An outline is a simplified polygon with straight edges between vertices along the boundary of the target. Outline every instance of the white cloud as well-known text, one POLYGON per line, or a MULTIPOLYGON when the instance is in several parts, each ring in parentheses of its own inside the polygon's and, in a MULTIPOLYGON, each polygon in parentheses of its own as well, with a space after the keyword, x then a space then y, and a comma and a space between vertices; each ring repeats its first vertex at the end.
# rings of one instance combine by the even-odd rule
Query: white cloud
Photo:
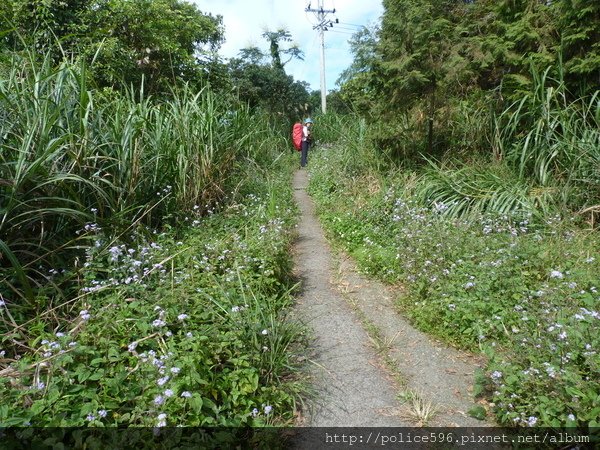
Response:
MULTIPOLYGON (((320 89, 320 42, 317 31, 312 28, 317 22, 314 13, 306 13, 305 9, 310 1, 312 8, 317 8, 319 0, 188 0, 197 5, 202 12, 222 15, 225 28, 225 43, 222 47, 220 53, 227 58, 236 56, 240 49, 252 45, 267 50, 267 42, 261 35, 267 29, 273 31, 279 28, 286 28, 305 55, 305 61, 292 61, 286 67, 286 71, 299 81, 307 81, 313 89, 320 89)), ((340 73, 351 64, 352 60, 347 41, 357 27, 352 25, 368 25, 378 21, 383 11, 381 0, 323 0, 324 9, 336 10, 335 15, 331 14, 327 17, 333 19, 338 18, 341 23, 325 33, 326 86, 328 90, 332 89, 340 73)))

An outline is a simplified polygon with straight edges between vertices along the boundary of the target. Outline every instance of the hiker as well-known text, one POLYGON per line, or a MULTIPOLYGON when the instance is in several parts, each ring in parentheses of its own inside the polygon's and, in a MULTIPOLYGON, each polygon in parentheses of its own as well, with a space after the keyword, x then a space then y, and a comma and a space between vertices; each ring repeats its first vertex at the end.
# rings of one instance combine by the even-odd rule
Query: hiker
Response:
POLYGON ((310 118, 304 119, 304 125, 302 129, 301 155, 301 167, 305 167, 307 165, 308 153, 310 145, 312 141, 312 135, 311 130, 313 122, 310 118))

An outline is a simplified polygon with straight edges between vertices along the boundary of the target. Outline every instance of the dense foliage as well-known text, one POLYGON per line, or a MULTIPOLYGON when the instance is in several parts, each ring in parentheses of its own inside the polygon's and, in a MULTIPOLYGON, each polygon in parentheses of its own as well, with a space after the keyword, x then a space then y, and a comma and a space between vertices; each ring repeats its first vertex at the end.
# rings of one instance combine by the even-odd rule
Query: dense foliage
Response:
POLYGON ((500 423, 512 426, 597 426, 600 414, 598 336, 600 301, 597 283, 599 244, 596 234, 600 193, 600 3, 589 0, 470 0, 386 0, 380 29, 375 35, 364 29, 351 41, 356 60, 340 81, 340 96, 359 114, 345 130, 355 130, 315 163, 310 185, 328 230, 360 263, 364 270, 408 289, 398 304, 417 326, 459 346, 482 352, 488 357, 486 370, 479 377, 475 392, 490 402, 488 409, 500 423))
MULTIPOLYGON (((226 63, 216 53, 224 37, 222 20, 182 0, 6 0, 0 3, 0 393, 0 425, 58 426, 276 425, 292 423, 302 383, 297 382, 295 348, 303 333, 285 316, 293 288, 289 252, 294 216, 290 188, 289 125, 320 102, 317 94, 284 72, 288 59, 303 57, 286 30, 265 31, 266 51, 253 46, 226 63)), ((338 143, 313 160, 311 188, 330 234, 358 259, 364 269, 392 283, 405 283, 408 294, 398 303, 418 326, 460 346, 485 352, 489 362, 476 388, 500 423, 521 426, 597 426, 600 413, 598 343, 598 240, 594 232, 600 209, 600 3, 594 0, 385 0, 381 25, 363 29, 349 41, 356 60, 342 75, 329 104, 347 116, 331 114, 319 118, 314 140, 338 143)))
POLYGON ((2 208, 0 235, 4 260, 13 270, 2 274, 2 294, 8 295, 11 291, 23 300, 17 309, 28 307, 43 311, 48 305, 39 296, 59 292, 60 279, 49 283, 51 273, 56 267, 69 268, 66 278, 77 277, 79 267, 71 262, 88 239, 87 223, 94 222, 103 228, 110 227, 116 236, 138 222, 157 227, 197 205, 203 212, 222 198, 226 188, 236 183, 236 166, 246 158, 259 160, 274 151, 268 139, 278 140, 269 124, 233 100, 217 96, 207 89, 197 92, 183 90, 170 101, 158 102, 149 99, 118 96, 108 98, 86 90, 86 69, 66 64, 54 70, 49 62, 39 70, 19 69, 20 59, 15 59, 11 76, 0 85, 0 100, 5 116, 1 124, 3 152, 0 157, 2 208), (33 289, 33 285, 40 283, 40 289, 33 289))
POLYGON ((284 66, 293 58, 303 59, 303 52, 295 45, 289 45, 292 36, 285 30, 281 29, 275 32, 266 31, 263 35, 269 43, 269 55, 265 54, 259 47, 249 47, 241 50, 238 58, 234 58, 229 62, 229 66, 232 82, 237 90, 241 100, 245 101, 253 108, 259 108, 267 112, 272 118, 289 123, 300 118, 308 107, 310 100, 307 83, 294 80, 292 76, 285 73, 284 66), (282 47, 282 43, 289 43, 287 48, 282 47), (284 56, 289 58, 285 61, 281 61, 284 56))
MULTIPOLYGON (((465 217, 443 201, 430 200, 431 181, 443 175, 468 190, 490 175, 490 170, 467 166, 457 172, 447 167, 440 173, 388 169, 376 151, 368 145, 364 127, 357 126, 335 145, 312 157, 310 191, 317 202, 319 214, 330 236, 356 259, 363 270, 393 284, 402 284, 405 293, 398 299, 398 306, 417 327, 453 344, 487 355, 484 371, 478 375, 474 393, 499 423, 509 426, 598 427, 600 411, 600 364, 598 330, 600 322, 600 289, 598 282, 600 240, 595 233, 577 228, 574 220, 547 214, 529 214, 519 207, 498 211, 483 206, 465 217)), ((500 183, 506 191, 523 189, 499 170, 489 184, 500 183)), ((489 202, 506 203, 504 198, 489 198, 489 202)))
POLYGON ((375 144, 383 150, 413 158, 422 152, 434 155, 465 150, 489 154, 489 143, 494 131, 492 117, 535 87, 535 77, 550 68, 549 78, 562 85, 570 101, 578 97, 590 98, 600 84, 600 4, 592 0, 561 0, 549 2, 536 0, 467 1, 395 0, 385 1, 381 27, 376 39, 368 30, 361 30, 353 39, 354 64, 341 80, 341 90, 361 113, 368 112, 379 126, 374 131, 375 144), (467 127, 473 123, 464 123, 465 116, 478 118, 479 126, 467 127))
POLYGON ((598 172, 600 157, 600 101, 598 91, 600 84, 600 4, 592 1, 451 1, 405 0, 384 2, 381 30, 360 30, 351 41, 355 61, 340 80, 340 95, 359 114, 368 120, 370 141, 388 160, 406 165, 434 163, 440 174, 446 165, 460 167, 476 160, 482 177, 464 182, 442 181, 430 193, 430 199, 457 205, 464 212, 481 207, 484 201, 498 212, 510 207, 534 210, 592 211, 600 200, 598 172), (515 189, 504 190, 509 179, 515 189), (504 181, 497 177, 502 172, 504 181))
POLYGON ((221 18, 200 12, 192 3, 178 0, 8 1, 0 5, 0 228, 0 425, 7 426, 135 425, 155 428, 169 425, 226 426, 286 424, 293 420, 301 385, 295 377, 295 349, 301 329, 285 317, 291 294, 289 247, 294 216, 289 185, 288 126, 287 102, 307 100, 306 87, 285 74, 283 56, 290 52, 273 44, 290 34, 271 34, 273 69, 289 97, 272 97, 255 104, 237 85, 241 78, 251 79, 251 70, 237 72, 236 62, 223 63, 215 53, 223 38, 221 18))
POLYGON ((0 5, 0 25, 3 30, 13 30, 0 39, 0 48, 17 51, 32 49, 37 53, 51 51, 57 60, 65 56, 84 59, 91 70, 94 82, 100 87, 111 87, 117 89, 132 84, 138 89, 143 78, 146 92, 169 92, 169 87, 186 80, 199 85, 201 80, 215 81, 218 73, 210 74, 206 69, 215 66, 214 52, 224 37, 221 18, 200 12, 193 4, 179 0, 102 0, 32 1, 10 0, 0 5))
MULTIPOLYGON (((259 426, 288 423, 293 419, 301 384, 292 377, 301 329, 285 317, 285 307, 291 303, 289 246, 294 218, 287 160, 267 169, 280 175, 272 176, 256 165, 253 174, 246 177, 224 207, 203 214, 201 207, 191 208, 180 221, 175 235, 170 231, 145 233, 130 229, 125 237, 114 237, 96 223, 86 225, 92 243, 86 250, 79 297, 63 304, 75 317, 69 320, 57 307, 40 312, 32 323, 23 323, 3 335, 0 375, 0 422, 4 426, 53 426, 57 427, 133 425, 147 427, 182 426, 259 426), (23 355, 23 346, 31 350, 23 355)), ((6 319, 19 310, 17 300, 7 295, 1 306, 0 317, 6 319)), ((63 275, 53 271, 54 280, 63 275)))

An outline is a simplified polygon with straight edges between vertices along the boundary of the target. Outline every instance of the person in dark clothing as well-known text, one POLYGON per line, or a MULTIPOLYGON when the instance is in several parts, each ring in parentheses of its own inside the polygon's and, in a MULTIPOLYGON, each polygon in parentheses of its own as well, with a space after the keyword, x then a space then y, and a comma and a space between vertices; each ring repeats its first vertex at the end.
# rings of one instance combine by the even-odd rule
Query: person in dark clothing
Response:
POLYGON ((306 167, 308 160, 308 153, 312 139, 312 135, 311 130, 313 122, 311 118, 307 118, 304 122, 302 139, 301 150, 301 167, 306 167))

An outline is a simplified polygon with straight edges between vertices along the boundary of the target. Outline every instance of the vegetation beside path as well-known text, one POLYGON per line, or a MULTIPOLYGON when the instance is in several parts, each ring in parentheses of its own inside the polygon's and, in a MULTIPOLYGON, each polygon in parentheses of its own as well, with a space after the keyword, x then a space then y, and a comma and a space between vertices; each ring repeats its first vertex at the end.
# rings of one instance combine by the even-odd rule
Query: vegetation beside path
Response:
POLYGON ((0 165, 5 182, 0 187, 3 200, 0 233, 5 258, 0 267, 0 422, 2 426, 68 427, 91 426, 259 426, 291 424, 302 387, 295 375, 294 349, 302 330, 284 318, 292 299, 290 246, 296 215, 289 184, 293 164, 282 136, 260 115, 229 98, 214 95, 207 88, 195 94, 184 88, 165 101, 115 94, 110 97, 86 89, 84 68, 66 63, 60 67, 42 66, 13 72, 0 87, 0 102, 4 111, 0 165))
MULTIPOLYGON (((310 163, 311 179, 309 188, 318 205, 318 212, 330 236, 356 259, 364 271, 391 283, 401 283, 407 294, 398 300, 398 305, 416 326, 454 345, 488 355, 487 368, 477 376, 475 394, 489 400, 489 410, 501 424, 512 426, 597 426, 600 412, 600 369, 598 325, 600 320, 600 296, 598 283, 600 238, 572 216, 555 212, 547 215, 523 210, 500 212, 490 208, 472 208, 463 214, 454 214, 451 204, 429 199, 422 193, 428 190, 433 176, 428 169, 392 167, 368 144, 366 126, 360 121, 329 117, 321 122, 325 134, 344 129, 345 137, 334 146, 315 152, 310 163)), ((510 167, 492 163, 481 166, 480 172, 489 176, 494 170, 510 172, 510 167)), ((467 174, 445 167, 442 175, 459 179, 467 174)), ((472 186, 477 186, 478 178, 468 178, 472 186)), ((476 171, 472 164, 463 170, 476 171)))

